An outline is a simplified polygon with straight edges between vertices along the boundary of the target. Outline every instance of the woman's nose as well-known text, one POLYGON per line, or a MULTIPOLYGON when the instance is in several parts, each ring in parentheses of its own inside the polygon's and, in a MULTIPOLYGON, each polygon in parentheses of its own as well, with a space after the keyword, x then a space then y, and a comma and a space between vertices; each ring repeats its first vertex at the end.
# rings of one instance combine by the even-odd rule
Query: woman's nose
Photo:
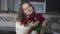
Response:
POLYGON ((28 9, 29 12, 31 9, 28 9))

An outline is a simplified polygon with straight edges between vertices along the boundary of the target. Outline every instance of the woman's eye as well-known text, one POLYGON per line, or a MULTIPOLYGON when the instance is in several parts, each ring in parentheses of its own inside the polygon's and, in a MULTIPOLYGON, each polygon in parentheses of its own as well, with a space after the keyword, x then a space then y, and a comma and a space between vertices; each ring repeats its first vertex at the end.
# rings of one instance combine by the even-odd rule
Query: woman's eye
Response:
POLYGON ((28 10, 27 9, 31 7, 31 6, 26 7, 28 8, 24 8, 24 11, 28 10))
POLYGON ((26 11, 26 9, 23 10, 26 11))

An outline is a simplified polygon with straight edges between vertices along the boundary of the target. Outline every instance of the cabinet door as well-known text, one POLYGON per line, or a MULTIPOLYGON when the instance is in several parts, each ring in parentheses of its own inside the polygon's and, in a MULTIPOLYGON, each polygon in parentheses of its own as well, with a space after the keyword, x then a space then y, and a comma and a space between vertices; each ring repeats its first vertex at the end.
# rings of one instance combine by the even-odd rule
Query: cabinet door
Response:
POLYGON ((1 9, 1 0, 0 1, 0 11, 1 9))
MULTIPOLYGON (((28 1, 32 4, 34 8, 36 13, 46 13, 46 0, 27 0, 28 1)), ((25 0, 21 0, 21 2, 25 1, 25 0)))
POLYGON ((13 12, 14 8, 14 0, 7 0, 7 8, 8 10, 12 10, 13 12))

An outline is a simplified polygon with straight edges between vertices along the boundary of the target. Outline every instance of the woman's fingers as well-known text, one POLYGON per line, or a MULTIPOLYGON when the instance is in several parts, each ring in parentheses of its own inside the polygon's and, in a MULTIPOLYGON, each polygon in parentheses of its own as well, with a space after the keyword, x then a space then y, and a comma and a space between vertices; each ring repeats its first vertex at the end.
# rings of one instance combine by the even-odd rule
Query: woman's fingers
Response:
POLYGON ((39 24, 39 21, 36 21, 34 24, 37 25, 35 24, 39 24))
POLYGON ((29 26, 32 27, 33 27, 33 20, 30 24, 29 22, 29 26))
POLYGON ((30 23, 33 24, 33 21, 30 23))
POLYGON ((35 21, 37 22, 33 23, 33 20, 29 25, 29 26, 34 27, 38 26, 39 22, 40 21, 35 21))
POLYGON ((37 26, 39 23, 39 21, 36 21, 34 24, 34 26, 37 26))

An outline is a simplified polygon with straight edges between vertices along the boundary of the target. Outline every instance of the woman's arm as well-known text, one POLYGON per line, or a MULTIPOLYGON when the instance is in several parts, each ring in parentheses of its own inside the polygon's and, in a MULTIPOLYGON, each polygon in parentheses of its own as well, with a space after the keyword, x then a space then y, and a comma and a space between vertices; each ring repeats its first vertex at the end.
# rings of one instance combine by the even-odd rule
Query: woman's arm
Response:
POLYGON ((39 21, 37 21, 34 23, 33 24, 33 20, 29 25, 30 26, 26 26, 28 27, 24 30, 23 34, 29 34, 31 30, 31 28, 36 27, 39 23, 39 21))
POLYGON ((23 34, 29 34, 29 33, 31 29, 30 25, 29 27, 28 25, 27 29, 24 30, 23 34))

